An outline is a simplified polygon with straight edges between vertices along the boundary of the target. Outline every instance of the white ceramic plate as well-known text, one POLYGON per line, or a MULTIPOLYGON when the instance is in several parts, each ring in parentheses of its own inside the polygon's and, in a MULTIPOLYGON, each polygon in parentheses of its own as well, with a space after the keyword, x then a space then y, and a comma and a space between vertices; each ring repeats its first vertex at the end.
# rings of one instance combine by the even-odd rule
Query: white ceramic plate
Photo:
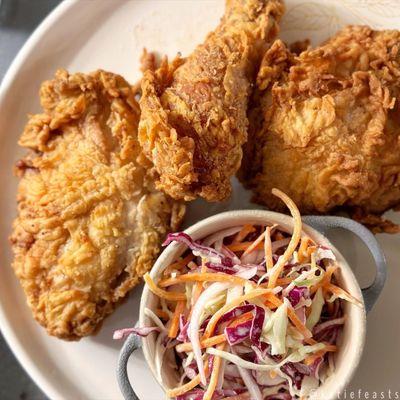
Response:
MULTIPOLYGON (((7 239, 15 212, 16 179, 12 178, 12 166, 21 154, 17 146, 17 139, 26 121, 26 113, 39 111, 37 94, 40 82, 52 76, 58 67, 85 72, 101 68, 120 73, 133 83, 139 78, 139 56, 144 46, 173 56, 179 51, 186 55, 216 24, 223 11, 223 0, 92 0, 70 1, 66 0, 48 17, 28 41, 14 62, 4 80, 0 95, 0 174, 2 193, 0 200, 0 236, 2 248, 0 255, 0 324, 2 332, 22 365, 51 399, 120 399, 120 395, 115 378, 115 365, 121 343, 112 341, 112 332, 116 328, 134 324, 137 317, 141 288, 137 288, 126 303, 107 319, 99 334, 76 343, 68 343, 49 337, 32 319, 21 289, 10 266, 11 258, 7 239)), ((387 286, 379 302, 368 317, 368 330, 366 347, 361 365, 348 391, 361 389, 370 393, 386 393, 400 391, 399 375, 400 357, 400 320, 398 313, 400 306, 399 284, 400 280, 400 247, 399 236, 380 235, 379 239, 387 255, 390 270, 387 286)), ((288 10, 282 29, 283 38, 290 41, 310 37, 314 43, 321 41, 346 23, 367 23, 378 28, 400 27, 400 10, 397 0, 352 0, 322 1, 287 0, 288 10)), ((355 270, 362 286, 373 278, 372 264, 360 243, 351 237, 338 234, 333 240, 355 270)), ((130 362, 130 374, 136 390, 142 399, 153 400, 164 398, 146 366, 141 354, 136 354, 130 362)), ((225 204, 206 206, 200 201, 191 205, 186 224, 190 224, 204 217, 226 209, 255 208, 248 202, 249 196, 235 182, 235 192, 231 201, 225 204)))

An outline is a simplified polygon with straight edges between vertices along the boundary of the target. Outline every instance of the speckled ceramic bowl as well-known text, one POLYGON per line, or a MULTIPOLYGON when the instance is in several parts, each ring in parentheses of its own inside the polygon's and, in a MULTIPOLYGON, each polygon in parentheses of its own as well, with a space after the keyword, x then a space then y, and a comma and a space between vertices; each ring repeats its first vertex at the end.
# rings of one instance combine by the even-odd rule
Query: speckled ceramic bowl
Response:
MULTIPOLYGON (((331 400, 336 399, 339 393, 347 386, 357 367, 361 357, 364 345, 366 329, 366 313, 370 310, 377 299, 383 287, 386 276, 386 264, 384 256, 374 236, 363 226, 347 218, 310 216, 303 218, 303 233, 309 236, 317 243, 330 247, 336 255, 340 267, 340 273, 337 277, 339 284, 353 296, 362 300, 363 308, 346 302, 344 306, 344 312, 346 316, 346 322, 338 344, 338 350, 335 361, 335 372, 313 394, 310 398, 315 399, 331 400), (330 229, 338 227, 343 228, 351 231, 361 238, 368 247, 376 263, 377 271, 375 281, 369 288, 361 290, 359 285, 349 265, 339 251, 331 244, 324 234, 330 229)), ((278 224, 280 228, 291 233, 293 229, 293 218, 279 213, 260 210, 242 210, 222 213, 203 220, 184 231, 197 240, 223 229, 248 223, 257 224, 278 224)), ((125 399, 138 399, 129 381, 126 369, 127 362, 131 353, 142 345, 145 358, 155 377, 164 390, 177 386, 178 378, 172 368, 164 367, 159 377, 155 367, 155 334, 141 339, 132 334, 126 341, 120 355, 117 374, 120 387, 125 399)), ((186 246, 174 243, 168 246, 159 257, 151 271, 151 277, 156 281, 164 268, 170 264, 185 251, 186 246)), ((151 324, 144 312, 145 307, 155 309, 158 304, 158 298, 145 286, 141 300, 140 309, 139 326, 147 326, 151 324)))

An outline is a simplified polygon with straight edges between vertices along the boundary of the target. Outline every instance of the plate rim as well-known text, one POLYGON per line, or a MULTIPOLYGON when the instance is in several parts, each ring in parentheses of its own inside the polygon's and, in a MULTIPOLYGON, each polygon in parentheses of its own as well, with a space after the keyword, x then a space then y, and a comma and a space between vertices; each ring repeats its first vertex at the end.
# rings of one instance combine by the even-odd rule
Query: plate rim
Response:
MULTIPOLYGON (((8 68, 0 85, 0 111, 7 100, 8 93, 24 62, 42 38, 63 15, 78 5, 79 0, 64 0, 52 10, 35 29, 25 42, 8 68)), ((15 333, 4 310, 2 302, 0 300, 0 330, 8 346, 23 369, 48 398, 53 399, 62 399, 63 395, 45 374, 36 365, 34 360, 27 352, 15 333)))
MULTIPOLYGON (((24 64, 31 56, 36 47, 39 43, 51 30, 57 22, 63 19, 66 14, 79 7, 80 0, 63 0, 59 5, 55 7, 37 27, 23 45, 10 65, 5 74, 0 86, 0 111, 7 104, 10 91, 24 64)), ((19 339, 17 334, 4 309, 4 305, 0 300, 0 329, 7 344, 21 366, 40 389, 51 399, 65 399, 65 392, 59 389, 52 379, 47 375, 36 365, 34 357, 30 356, 25 347, 19 339)), ((384 299, 380 298, 380 302, 384 299)))

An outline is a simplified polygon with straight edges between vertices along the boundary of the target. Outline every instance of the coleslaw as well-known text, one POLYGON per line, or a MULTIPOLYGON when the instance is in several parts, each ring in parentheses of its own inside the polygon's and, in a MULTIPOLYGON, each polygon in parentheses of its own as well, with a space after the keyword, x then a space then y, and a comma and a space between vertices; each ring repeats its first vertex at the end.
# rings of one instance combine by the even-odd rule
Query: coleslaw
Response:
POLYGON ((274 188, 273 193, 286 203, 294 219, 294 229, 290 234, 278 225, 260 225, 248 224, 219 231, 197 242, 184 232, 169 234, 164 245, 174 242, 183 243, 188 248, 179 259, 166 267, 157 283, 147 274, 143 277, 149 289, 160 299, 156 310, 145 309, 151 324, 145 327, 121 329, 115 332, 114 337, 120 339, 132 333, 142 336, 157 335, 156 366, 160 377, 165 355, 169 351, 176 361, 175 369, 180 377, 179 386, 167 390, 167 397, 179 400, 217 400, 221 399, 240 400, 250 399, 261 400, 306 398, 331 374, 334 367, 333 355, 337 350, 337 340, 345 322, 342 304, 345 300, 358 305, 362 304, 338 285, 335 276, 340 269, 332 250, 316 243, 303 233, 300 214, 293 201, 282 192, 274 188))

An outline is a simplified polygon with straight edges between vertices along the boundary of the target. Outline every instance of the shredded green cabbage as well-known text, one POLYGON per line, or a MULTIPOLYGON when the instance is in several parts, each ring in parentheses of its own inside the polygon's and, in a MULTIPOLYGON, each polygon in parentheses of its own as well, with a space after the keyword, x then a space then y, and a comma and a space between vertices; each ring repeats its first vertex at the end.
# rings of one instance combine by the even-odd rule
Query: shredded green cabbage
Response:
POLYGON ((271 355, 281 355, 286 353, 286 333, 288 324, 287 309, 287 299, 285 299, 283 304, 279 306, 275 312, 268 318, 266 318, 267 322, 264 324, 262 334, 266 342, 271 345, 271 355))
POLYGON ((311 307, 311 311, 306 321, 306 327, 311 330, 313 329, 320 319, 321 314, 324 303, 324 298, 321 287, 319 288, 316 293, 313 300, 311 307))
POLYGON ((222 293, 222 294, 213 299, 206 303, 204 310, 207 314, 211 315, 213 314, 221 308, 226 302, 226 293, 222 293))

